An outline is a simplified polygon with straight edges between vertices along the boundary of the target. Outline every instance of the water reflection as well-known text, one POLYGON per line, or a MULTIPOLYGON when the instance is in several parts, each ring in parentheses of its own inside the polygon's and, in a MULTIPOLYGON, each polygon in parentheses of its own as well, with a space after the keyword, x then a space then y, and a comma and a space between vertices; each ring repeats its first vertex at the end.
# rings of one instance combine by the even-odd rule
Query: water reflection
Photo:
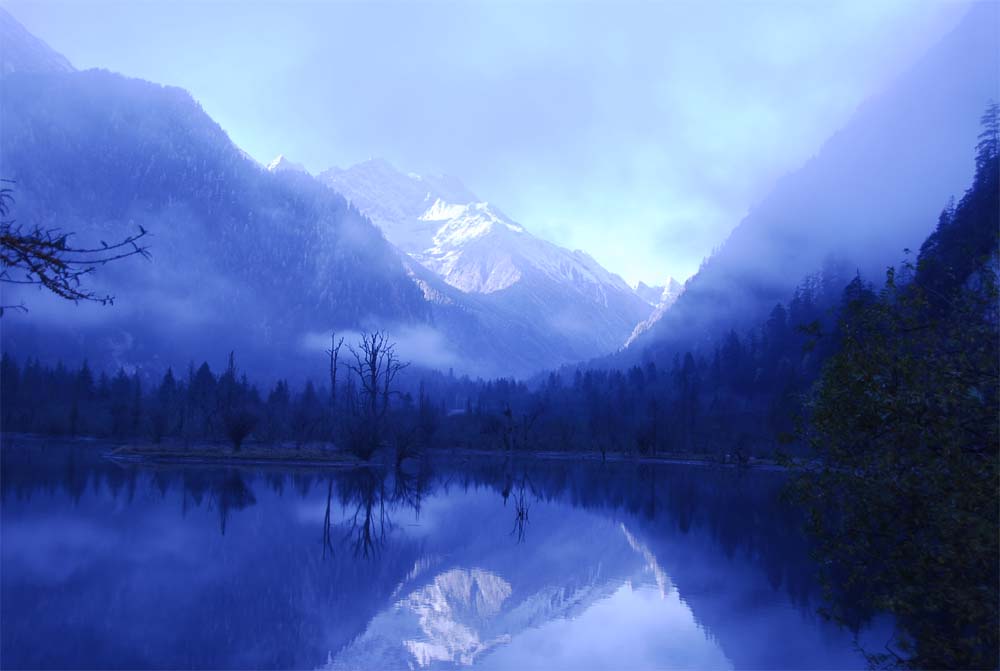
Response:
POLYGON ((816 618, 813 571, 793 513, 778 503, 781 474, 628 463, 609 464, 500 459, 408 459, 397 465, 323 471, 142 466, 100 459, 101 446, 44 444, 5 440, 0 485, 3 499, 0 586, 0 655, 8 667, 188 667, 403 668, 469 665, 503 668, 789 667, 856 668, 864 661, 854 653, 851 637, 816 618))
POLYGON ((519 544, 525 540, 525 525, 529 522, 528 515, 529 507, 523 490, 515 496, 515 523, 510 535, 516 535, 519 544))

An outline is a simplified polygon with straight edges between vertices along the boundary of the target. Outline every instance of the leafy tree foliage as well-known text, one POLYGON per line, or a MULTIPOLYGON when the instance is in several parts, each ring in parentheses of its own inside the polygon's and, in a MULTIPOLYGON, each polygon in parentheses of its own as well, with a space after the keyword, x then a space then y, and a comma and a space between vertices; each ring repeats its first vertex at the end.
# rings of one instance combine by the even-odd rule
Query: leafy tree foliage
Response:
POLYGON ((808 508, 828 586, 829 613, 841 621, 856 623, 859 612, 882 611, 895 615, 899 629, 893 642, 869 658, 878 665, 914 668, 995 668, 998 658, 998 599, 1000 595, 998 520, 998 381, 1000 377, 998 341, 997 240, 998 187, 997 107, 992 105, 984 119, 984 135, 978 151, 976 181, 958 205, 943 212, 936 230, 922 247, 916 266, 906 265, 900 275, 891 269, 879 293, 857 281, 848 288, 841 324, 841 348, 825 369, 811 404, 811 422, 804 433, 816 459, 802 466, 793 488, 794 496, 808 508))

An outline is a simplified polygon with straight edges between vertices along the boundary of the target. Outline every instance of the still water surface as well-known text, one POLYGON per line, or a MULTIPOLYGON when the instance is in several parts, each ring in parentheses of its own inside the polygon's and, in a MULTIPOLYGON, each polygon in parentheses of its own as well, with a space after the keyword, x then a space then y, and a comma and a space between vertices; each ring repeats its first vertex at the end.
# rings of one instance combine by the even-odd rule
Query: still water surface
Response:
POLYGON ((491 669, 790 668, 864 668, 851 635, 817 617, 814 572, 794 514, 777 502, 783 474, 691 466, 559 461, 440 458, 404 468, 311 471, 119 464, 100 457, 106 446, 32 441, 6 437, 3 444, 0 567, 0 664, 6 668, 311 668, 358 669, 482 667, 491 669))

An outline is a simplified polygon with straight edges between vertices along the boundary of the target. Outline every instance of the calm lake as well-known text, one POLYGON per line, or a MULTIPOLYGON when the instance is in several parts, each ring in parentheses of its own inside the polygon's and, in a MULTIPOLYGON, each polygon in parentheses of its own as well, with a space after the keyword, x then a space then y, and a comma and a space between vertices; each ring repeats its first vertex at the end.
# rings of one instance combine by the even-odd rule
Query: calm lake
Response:
POLYGON ((492 669, 791 668, 864 668, 851 634, 819 618, 816 577, 794 513, 778 502, 783 473, 698 466, 526 459, 440 457, 403 467, 311 470, 118 464, 102 457, 108 446, 92 442, 62 443, 5 436, 2 454, 2 529, 0 533, 0 661, 5 668, 289 668, 376 669, 472 666, 492 669))

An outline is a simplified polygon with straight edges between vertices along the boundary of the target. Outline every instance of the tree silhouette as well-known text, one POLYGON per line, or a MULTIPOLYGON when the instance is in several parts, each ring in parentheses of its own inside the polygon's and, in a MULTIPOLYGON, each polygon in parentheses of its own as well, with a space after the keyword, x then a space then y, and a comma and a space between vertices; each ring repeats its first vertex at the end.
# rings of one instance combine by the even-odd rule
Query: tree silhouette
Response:
MULTIPOLYGON (((148 247, 139 242, 150 234, 140 225, 139 232, 112 243, 101 241, 101 246, 94 248, 74 245, 69 241, 72 234, 56 228, 26 227, 19 224, 11 216, 14 200, 13 187, 3 186, 0 190, 0 282, 40 286, 60 297, 75 302, 83 301, 96 302, 104 305, 113 304, 114 298, 111 294, 99 294, 86 288, 82 280, 100 267, 131 256, 150 258, 148 247)), ((8 309, 28 310, 23 304, 0 305, 0 316, 8 309)), ((3 184, 13 184, 12 180, 0 180, 3 184)))
POLYGON ((398 373, 409 365, 400 360, 395 350, 395 345, 382 330, 362 334, 358 347, 348 347, 355 363, 349 363, 348 367, 358 381, 360 393, 353 409, 357 420, 353 425, 349 441, 352 449, 363 458, 368 459, 380 443, 384 432, 384 425, 392 396, 398 393, 393 385, 398 373))

